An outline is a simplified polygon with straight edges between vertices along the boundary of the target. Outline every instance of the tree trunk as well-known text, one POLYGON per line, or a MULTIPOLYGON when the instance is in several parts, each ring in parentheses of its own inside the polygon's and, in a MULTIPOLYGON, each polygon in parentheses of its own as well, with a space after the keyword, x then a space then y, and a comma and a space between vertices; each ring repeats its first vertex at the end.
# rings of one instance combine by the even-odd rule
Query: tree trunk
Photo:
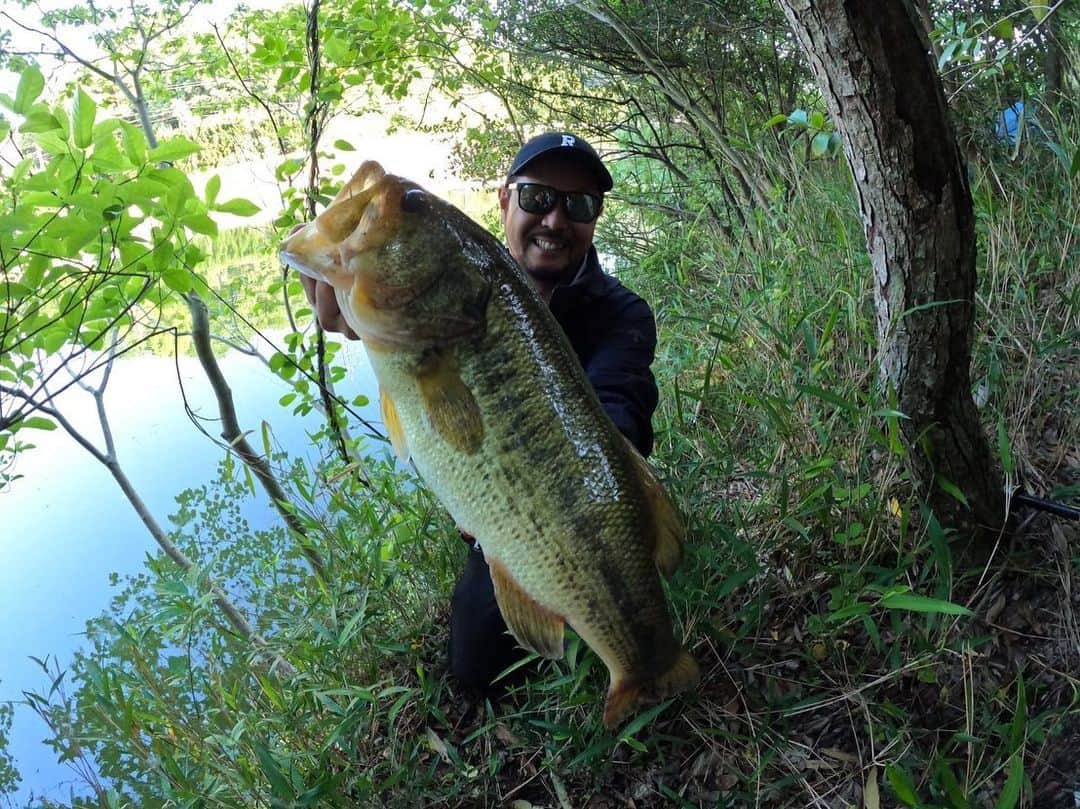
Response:
POLYGON ((918 13, 910 0, 781 0, 781 5, 806 54, 843 139, 845 152, 853 172, 875 278, 874 290, 881 379, 907 418, 902 422, 911 476, 943 524, 986 537, 1005 522, 1003 481, 996 468, 971 395, 970 366, 974 306, 976 246, 973 207, 965 167, 948 118, 945 99, 918 13))
POLYGON ((1044 101, 1049 104, 1056 104, 1063 99, 1064 61, 1064 51, 1060 37, 1061 33, 1060 17, 1058 12, 1050 15, 1042 32, 1045 48, 1044 66, 1045 86, 1044 101))

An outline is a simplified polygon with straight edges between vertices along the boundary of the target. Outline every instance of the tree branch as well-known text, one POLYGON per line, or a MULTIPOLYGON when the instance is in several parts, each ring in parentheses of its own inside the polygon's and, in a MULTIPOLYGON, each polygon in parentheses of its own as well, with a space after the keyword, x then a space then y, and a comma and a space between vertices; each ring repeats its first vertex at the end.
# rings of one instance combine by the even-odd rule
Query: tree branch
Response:
POLYGON ((196 293, 191 292, 186 297, 192 321, 192 337, 197 355, 215 394, 221 419, 222 429, 221 436, 257 478, 287 527, 300 542, 302 551, 307 558, 315 574, 322 580, 325 576, 325 564, 319 553, 308 541, 305 529, 292 511, 285 506, 290 502, 270 467, 268 459, 256 452, 247 441, 239 426, 231 391, 214 356, 210 343, 208 312, 205 303, 196 293))

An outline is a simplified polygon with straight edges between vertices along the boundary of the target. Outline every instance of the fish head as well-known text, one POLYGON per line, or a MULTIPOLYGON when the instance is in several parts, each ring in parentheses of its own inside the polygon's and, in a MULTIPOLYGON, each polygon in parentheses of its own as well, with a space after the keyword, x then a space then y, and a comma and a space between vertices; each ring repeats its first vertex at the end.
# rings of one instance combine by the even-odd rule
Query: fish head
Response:
POLYGON ((412 182, 386 173, 379 164, 369 160, 362 165, 333 201, 314 221, 293 233, 281 246, 280 255, 285 264, 334 288, 341 312, 352 329, 372 347, 395 347, 421 350, 439 346, 482 333, 490 290, 491 273, 503 248, 482 228, 452 206, 412 182))

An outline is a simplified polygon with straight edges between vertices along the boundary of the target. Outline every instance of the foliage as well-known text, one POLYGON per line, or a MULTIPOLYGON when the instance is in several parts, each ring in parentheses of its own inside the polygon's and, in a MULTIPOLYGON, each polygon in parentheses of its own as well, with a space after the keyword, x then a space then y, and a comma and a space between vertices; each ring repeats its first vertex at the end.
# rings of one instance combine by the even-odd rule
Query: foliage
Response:
MULTIPOLYGON (((109 611, 88 623, 87 646, 70 667, 67 687, 31 696, 63 757, 88 756, 108 786, 80 805, 587 805, 593 798, 640 806, 879 805, 946 807, 1049 805, 1055 771, 1070 767, 1080 731, 1076 684, 1076 535, 1035 521, 1025 547, 1003 547, 991 563, 962 556, 962 540, 922 511, 905 476, 898 414, 876 384, 870 271, 845 165, 816 157, 832 148, 831 132, 772 6, 589 4, 538 9, 499 3, 500 20, 467 5, 383 5, 326 5, 326 77, 313 99, 295 92, 311 80, 299 9, 244 17, 222 37, 253 95, 275 110, 290 95, 291 145, 305 111, 324 101, 327 113, 381 103, 365 81, 396 99, 420 82, 443 87, 465 106, 491 90, 497 98, 463 140, 462 164, 493 178, 522 135, 549 124, 582 127, 613 151, 618 193, 607 202, 599 239, 619 275, 654 304, 660 326, 658 444, 654 458, 692 528, 687 560, 669 587, 674 612, 705 672, 701 693, 654 706, 611 735, 599 725, 603 669, 573 635, 564 662, 527 661, 499 704, 468 705, 445 674, 446 608, 464 546, 431 495, 363 438, 350 445, 352 461, 275 459, 304 532, 303 544, 283 529, 251 530, 245 515, 258 501, 245 468, 226 458, 215 480, 179 496, 171 537, 196 564, 186 573, 160 557, 122 584, 109 611), (217 617, 205 582, 218 581, 298 675, 283 678, 217 617), (751 190, 730 185, 733 159, 765 181, 764 204, 745 204, 751 190), (305 542, 327 561, 320 579, 303 565, 305 542), (677 105, 662 82, 675 82, 696 108, 677 105), (633 31, 654 48, 635 51, 633 31), (783 142, 806 134, 805 150, 783 142)), ((218 235, 211 226, 221 188, 199 200, 179 169, 158 166, 129 123, 98 121, 85 92, 69 110, 39 103, 40 80, 29 71, 9 105, 43 157, 8 175, 2 253, 10 277, 3 361, 8 375, 48 367, 42 356, 89 357, 109 325, 123 327, 127 346, 171 323, 176 294, 203 282, 257 326, 269 303, 235 269, 275 240, 270 232, 218 235)), ((1054 107, 1053 148, 1017 150, 969 137, 979 225, 982 329, 973 377, 1011 482, 1075 503, 1080 479, 1075 460, 1077 364, 1077 160, 1080 128, 1069 109, 1054 107)), ((298 328, 268 364, 296 386, 281 403, 297 414, 319 407, 313 342, 298 328)), ((309 201, 295 196, 275 224, 284 229, 333 196, 332 170, 309 201)), ((295 279, 272 279, 269 293, 288 301, 299 327, 308 319, 295 279)), ((298 177, 310 156, 284 151, 280 180, 298 177)), ((997 109, 977 80, 961 94, 983 109, 997 109)), ((1002 35, 995 11, 988 18, 964 37, 1002 35)), ((176 160, 192 146, 175 138, 159 147, 176 160)), ((432 129, 451 130, 461 121, 452 112, 432 129)), ((330 459, 326 433, 313 438, 330 459)))
POLYGON ((21 778, 11 754, 8 750, 8 733, 10 729, 13 712, 13 705, 5 703, 0 703, 0 797, 14 792, 17 788, 21 778))
POLYGON ((108 340, 117 340, 121 352, 170 326, 155 317, 155 311, 176 292, 188 292, 199 282, 194 270, 204 257, 191 240, 192 234, 217 234, 211 211, 226 209, 232 202, 199 199, 185 173, 170 164, 198 150, 197 145, 182 137, 168 139, 151 149, 140 129, 116 118, 98 119, 96 102, 80 89, 70 107, 50 106, 38 100, 44 86, 42 74, 34 67, 23 72, 16 96, 0 102, 22 121, 17 130, 26 138, 20 160, 0 173, 5 192, 0 215, 5 225, 0 232, 0 253, 3 257, 4 312, 0 328, 0 451, 15 452, 20 429, 50 429, 51 396, 95 370, 108 340))

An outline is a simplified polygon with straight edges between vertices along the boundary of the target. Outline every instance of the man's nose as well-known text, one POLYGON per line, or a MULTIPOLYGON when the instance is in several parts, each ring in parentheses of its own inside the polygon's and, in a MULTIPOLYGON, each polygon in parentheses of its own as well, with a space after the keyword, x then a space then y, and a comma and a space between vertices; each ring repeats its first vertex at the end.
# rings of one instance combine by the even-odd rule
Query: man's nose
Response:
POLYGON ((552 209, 542 217, 541 223, 546 227, 552 229, 564 229, 569 227, 570 223, 565 211, 564 201, 560 198, 552 209))

